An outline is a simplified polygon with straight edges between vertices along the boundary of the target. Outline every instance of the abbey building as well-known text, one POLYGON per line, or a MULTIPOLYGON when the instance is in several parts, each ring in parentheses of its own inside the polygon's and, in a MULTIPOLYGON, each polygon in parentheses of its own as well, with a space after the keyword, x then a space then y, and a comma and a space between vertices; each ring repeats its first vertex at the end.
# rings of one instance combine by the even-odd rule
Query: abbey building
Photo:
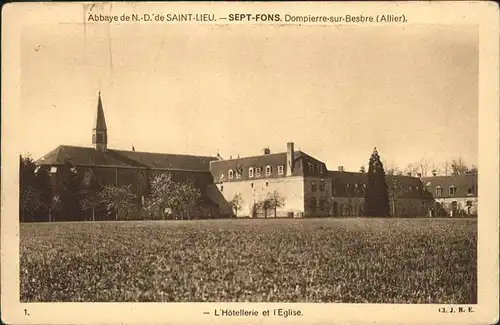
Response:
MULTIPOLYGON (((362 216, 367 180, 366 171, 352 172, 344 171, 342 166, 330 171, 324 162, 300 150, 296 150, 293 141, 283 145, 283 152, 272 153, 267 147, 258 155, 233 159, 224 159, 217 157, 156 153, 108 149, 108 136, 102 99, 99 92, 96 118, 92 134, 92 147, 81 147, 61 145, 38 160, 36 164, 49 168, 51 174, 56 175, 60 167, 68 163, 87 176, 94 176, 103 184, 111 184, 116 186, 131 185, 137 197, 137 204, 142 205, 149 192, 148 182, 152 172, 169 173, 177 180, 191 180, 202 194, 198 207, 192 217, 226 217, 230 216, 247 217, 291 217, 362 216), (281 203, 269 209, 264 203, 272 196, 281 203), (230 202, 238 197, 240 208, 236 212, 230 202)), ((420 177, 386 175, 386 181, 389 188, 390 209, 393 216, 424 216, 477 214, 477 173, 472 175, 420 177)))

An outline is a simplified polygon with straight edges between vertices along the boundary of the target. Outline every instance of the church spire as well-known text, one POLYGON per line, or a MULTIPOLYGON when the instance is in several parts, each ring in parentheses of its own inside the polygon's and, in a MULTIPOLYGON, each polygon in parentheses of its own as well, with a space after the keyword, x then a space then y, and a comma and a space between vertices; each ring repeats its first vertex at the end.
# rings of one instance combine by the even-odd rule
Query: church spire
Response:
POLYGON ((103 152, 107 150, 107 128, 103 108, 102 100, 100 91, 99 90, 98 98, 97 113, 94 126, 93 133, 92 141, 95 146, 96 150, 103 151, 103 152))

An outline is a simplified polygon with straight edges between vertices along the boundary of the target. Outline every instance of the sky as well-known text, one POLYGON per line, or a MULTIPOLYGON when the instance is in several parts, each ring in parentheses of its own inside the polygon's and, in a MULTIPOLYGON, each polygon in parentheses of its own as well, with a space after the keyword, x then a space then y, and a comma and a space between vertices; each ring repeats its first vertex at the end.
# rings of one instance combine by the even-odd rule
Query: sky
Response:
POLYGON ((357 171, 362 165, 366 166, 375 145, 383 161, 403 168, 409 163, 425 158, 437 166, 443 161, 461 156, 468 164, 477 164, 478 146, 478 30, 470 26, 423 25, 363 27, 353 26, 188 25, 150 25, 68 24, 62 27, 47 24, 34 26, 23 31, 21 67, 21 118, 29 127, 24 130, 20 151, 37 159, 60 145, 92 146, 92 130, 96 113, 98 92, 101 91, 108 129, 108 147, 129 150, 134 146, 137 151, 207 155, 215 156, 218 150, 223 158, 259 155, 266 146, 273 152, 286 152, 286 143, 292 141, 296 148, 325 162, 331 171, 341 165, 347 170, 357 171))

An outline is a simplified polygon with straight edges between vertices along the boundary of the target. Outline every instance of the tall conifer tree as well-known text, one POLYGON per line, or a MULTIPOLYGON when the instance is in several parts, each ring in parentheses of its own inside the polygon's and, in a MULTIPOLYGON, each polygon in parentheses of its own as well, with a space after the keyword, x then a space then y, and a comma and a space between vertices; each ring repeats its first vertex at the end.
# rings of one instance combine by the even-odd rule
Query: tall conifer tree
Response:
POLYGON ((389 216, 389 203, 388 190, 386 182, 384 169, 377 150, 375 147, 369 161, 368 178, 365 201, 365 215, 372 217, 385 217, 389 216))

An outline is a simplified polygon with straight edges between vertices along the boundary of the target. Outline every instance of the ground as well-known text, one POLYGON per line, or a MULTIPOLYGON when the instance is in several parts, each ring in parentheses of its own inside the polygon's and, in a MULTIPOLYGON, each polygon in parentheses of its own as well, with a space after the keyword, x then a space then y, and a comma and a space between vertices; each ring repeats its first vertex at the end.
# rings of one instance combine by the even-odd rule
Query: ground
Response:
POLYGON ((20 277, 22 302, 75 301, 113 301, 120 302, 151 301, 213 301, 387 303, 422 303, 465 304, 476 303, 476 255, 477 221, 473 219, 373 219, 361 218, 329 219, 227 220, 50 223, 36 224, 21 224, 20 237, 21 248, 20 277))

